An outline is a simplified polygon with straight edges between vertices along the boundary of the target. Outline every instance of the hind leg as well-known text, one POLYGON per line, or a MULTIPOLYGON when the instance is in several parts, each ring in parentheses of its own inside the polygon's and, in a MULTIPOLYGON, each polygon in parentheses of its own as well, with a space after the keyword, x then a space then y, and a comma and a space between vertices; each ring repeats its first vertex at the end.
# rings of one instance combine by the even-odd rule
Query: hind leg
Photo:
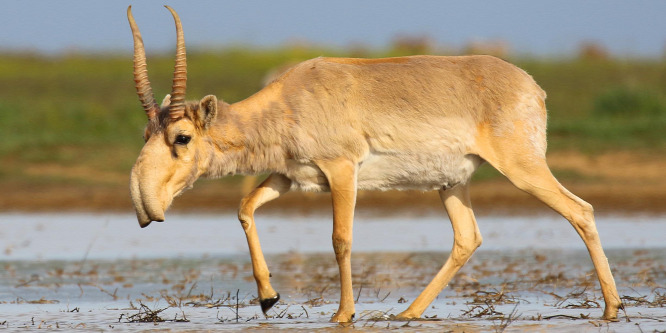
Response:
POLYGON ((437 296, 459 270, 470 258, 475 250, 480 246, 482 239, 471 207, 468 188, 469 184, 463 184, 448 190, 440 190, 440 196, 445 206, 450 219, 454 233, 454 242, 452 250, 448 259, 440 270, 424 290, 413 302, 408 309, 397 315, 396 319, 401 319, 406 320, 419 318, 428 306, 437 296))
POLYGON ((534 151, 529 144, 525 144, 526 140, 521 140, 517 134, 521 133, 520 129, 514 132, 514 137, 495 137, 492 143, 485 147, 485 153, 479 154, 509 179, 518 188, 536 197, 568 220, 575 229, 585 244, 592 260, 598 277, 605 302, 604 319, 613 320, 617 318, 618 309, 622 305, 616 287, 607 259, 603 251, 595 223, 592 206, 571 193, 556 180, 547 165, 544 155, 534 151))

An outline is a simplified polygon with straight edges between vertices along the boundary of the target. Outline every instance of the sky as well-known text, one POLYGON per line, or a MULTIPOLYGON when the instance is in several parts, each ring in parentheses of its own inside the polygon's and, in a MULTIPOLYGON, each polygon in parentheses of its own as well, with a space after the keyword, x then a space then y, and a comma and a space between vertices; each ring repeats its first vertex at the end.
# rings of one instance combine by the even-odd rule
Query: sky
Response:
POLYGON ((305 43, 334 48, 347 48, 354 45, 365 45, 372 48, 386 48, 397 35, 429 37, 440 48, 460 49, 470 42, 503 41, 514 54, 541 56, 575 55, 582 42, 594 42, 603 46, 611 53, 618 56, 663 57, 666 49, 666 1, 568 0, 547 1, 527 0, 450 1, 446 0, 375 1, 355 0, 302 0, 265 1, 253 0, 160 0, 123 1, 79 0, 41 1, 35 0, 3 0, 0 15, 0 51, 31 51, 43 53, 92 52, 131 52, 132 42, 126 15, 127 6, 131 4, 148 51, 160 52, 172 50, 176 41, 172 17, 162 5, 167 4, 177 10, 183 22, 188 49, 219 48, 239 44, 267 48, 296 43, 305 43))

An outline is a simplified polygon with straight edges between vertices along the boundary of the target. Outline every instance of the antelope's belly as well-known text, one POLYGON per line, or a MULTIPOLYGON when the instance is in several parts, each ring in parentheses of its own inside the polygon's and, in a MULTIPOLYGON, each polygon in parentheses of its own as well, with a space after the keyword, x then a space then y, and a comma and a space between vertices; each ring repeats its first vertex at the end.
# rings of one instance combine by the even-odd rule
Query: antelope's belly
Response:
MULTIPOLYGON (((427 154, 371 154, 359 164, 357 183, 357 188, 361 190, 421 190, 426 191, 452 187, 458 184, 467 182, 482 161, 477 155, 427 154)), ((288 171, 286 176, 292 180, 292 190, 313 191, 330 191, 329 184, 323 172, 313 163, 301 163, 293 162, 288 164, 288 171)))
POLYGON ((426 191, 452 187, 458 184, 467 182, 482 161, 477 155, 427 154, 370 154, 360 166, 358 176, 358 188, 364 190, 421 190, 426 191))
POLYGON ((329 191, 330 189, 327 179, 323 172, 313 162, 298 162, 290 159, 287 163, 287 173, 284 175, 292 181, 291 186, 291 190, 310 191, 318 192, 321 191, 329 191))

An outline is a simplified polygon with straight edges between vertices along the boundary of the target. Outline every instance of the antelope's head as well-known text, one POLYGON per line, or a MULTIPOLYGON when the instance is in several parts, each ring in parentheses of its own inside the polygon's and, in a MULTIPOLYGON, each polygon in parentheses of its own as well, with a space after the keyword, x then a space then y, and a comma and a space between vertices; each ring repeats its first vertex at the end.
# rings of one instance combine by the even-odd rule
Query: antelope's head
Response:
POLYGON ((134 45, 134 78, 138 95, 149 120, 144 133, 145 144, 131 172, 130 185, 131 195, 140 226, 145 227, 153 221, 164 221, 164 213, 171 203, 174 197, 190 187, 198 177, 205 173, 212 153, 208 130, 216 118, 218 104, 217 97, 210 95, 198 102, 185 102, 186 82, 186 56, 183 32, 180 20, 176 12, 171 7, 165 6, 172 14, 175 20, 177 35, 177 47, 174 76, 171 94, 166 96, 161 106, 156 103, 148 77, 144 45, 139 31, 131 12, 131 5, 127 11, 129 23, 133 33, 134 45))

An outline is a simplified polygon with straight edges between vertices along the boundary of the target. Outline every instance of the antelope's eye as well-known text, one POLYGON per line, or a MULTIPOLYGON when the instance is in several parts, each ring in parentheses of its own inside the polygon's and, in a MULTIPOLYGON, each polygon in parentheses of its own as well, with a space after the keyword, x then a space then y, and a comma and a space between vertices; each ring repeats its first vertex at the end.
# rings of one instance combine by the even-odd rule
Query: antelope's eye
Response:
POLYGON ((177 136, 174 143, 177 144, 185 145, 189 143, 191 139, 191 137, 186 135, 177 135, 177 136))

